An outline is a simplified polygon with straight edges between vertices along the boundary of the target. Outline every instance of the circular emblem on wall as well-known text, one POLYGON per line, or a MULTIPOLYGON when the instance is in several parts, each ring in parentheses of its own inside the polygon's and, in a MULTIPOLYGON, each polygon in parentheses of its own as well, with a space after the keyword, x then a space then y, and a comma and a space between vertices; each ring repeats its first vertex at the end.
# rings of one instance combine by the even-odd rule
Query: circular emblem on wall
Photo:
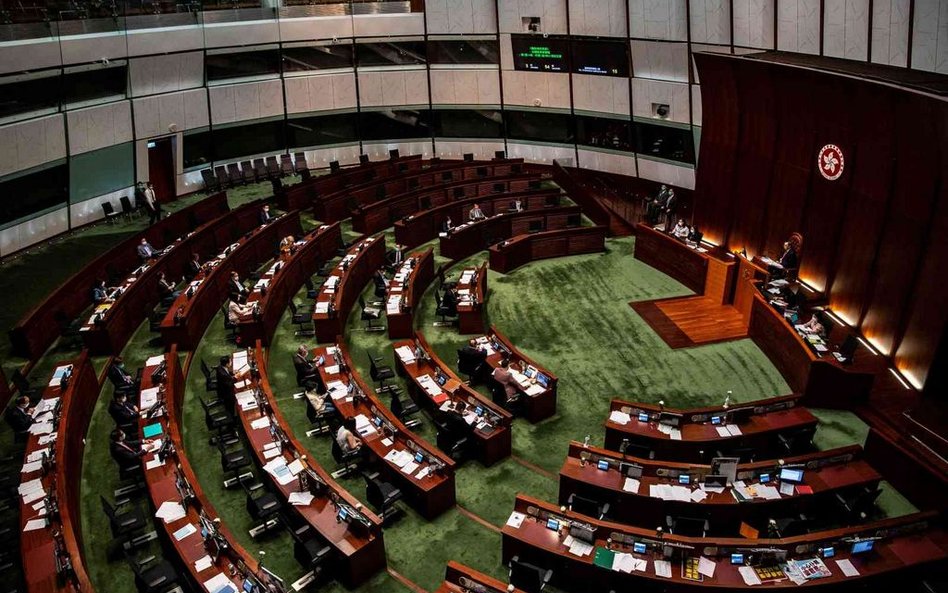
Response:
POLYGON ((831 181, 838 179, 842 175, 844 168, 844 157, 841 149, 837 146, 833 144, 827 144, 819 151, 818 160, 818 167, 823 177, 831 181))

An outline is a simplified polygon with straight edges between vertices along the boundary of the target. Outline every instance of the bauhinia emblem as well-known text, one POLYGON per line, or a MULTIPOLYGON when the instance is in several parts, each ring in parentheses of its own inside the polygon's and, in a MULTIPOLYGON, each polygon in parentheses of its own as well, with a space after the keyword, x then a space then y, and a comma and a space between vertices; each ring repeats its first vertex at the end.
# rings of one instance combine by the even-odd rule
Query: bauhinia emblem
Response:
POLYGON ((838 179, 842 175, 844 168, 844 157, 841 149, 837 146, 833 144, 826 144, 820 151, 818 157, 818 167, 823 177, 831 181, 838 179))

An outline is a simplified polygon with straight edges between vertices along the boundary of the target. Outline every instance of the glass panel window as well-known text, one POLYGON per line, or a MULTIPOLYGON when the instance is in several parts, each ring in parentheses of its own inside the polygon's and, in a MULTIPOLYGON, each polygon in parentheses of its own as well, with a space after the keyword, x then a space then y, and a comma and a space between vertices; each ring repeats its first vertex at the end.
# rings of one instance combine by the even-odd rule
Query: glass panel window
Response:
POLYGON ((637 122, 636 126, 638 153, 644 155, 693 164, 695 163, 694 140, 691 130, 637 122))
POLYGON ((8 199, 0 200, 0 224, 5 224, 37 213, 61 204, 65 205, 68 195, 68 166, 64 163, 24 174, 0 180, 0 194, 8 199))
POLYGON ((576 142, 581 145, 630 152, 634 151, 631 121, 587 116, 576 116, 576 142))
POLYGON ((428 55, 431 64, 499 64, 499 49, 497 40, 433 40, 428 42, 428 55))
POLYGON ((231 53, 209 54, 205 56, 205 63, 208 82, 232 79, 276 74, 280 74, 280 54, 278 49, 265 50, 231 53))
POLYGON ((0 82, 0 118, 27 112, 58 108, 60 98, 61 72, 57 70, 53 75, 14 82, 0 82))
POLYGON ((119 66, 100 68, 71 72, 64 74, 62 82, 63 102, 68 104, 112 97, 125 97, 127 88, 127 65, 119 65, 119 66))
POLYGON ((212 136, 209 130, 204 131, 185 133, 183 137, 183 165, 185 169, 189 169, 204 166, 209 166, 213 161, 213 153, 212 136))
POLYGON ((225 128, 214 128, 213 133, 214 160, 220 162, 258 154, 266 154, 280 152, 285 149, 284 120, 267 122, 253 123, 225 128))
POLYGON ((329 69, 348 68, 353 67, 353 45, 349 43, 337 43, 339 44, 299 47, 284 47, 282 54, 284 72, 296 72, 329 69))
POLYGON ((451 138, 503 138, 503 116, 501 111, 493 110, 442 110, 434 113, 434 137, 451 138))
POLYGON ((288 147, 297 148, 355 142, 359 141, 358 126, 358 116, 354 113, 349 113, 289 119, 287 123, 287 135, 288 147))
POLYGON ((356 43, 356 51, 357 59, 359 67, 376 66, 410 65, 425 64, 427 60, 425 43, 421 41, 404 41, 400 42, 356 43))
POLYGON ((508 138, 515 139, 570 144, 574 142, 572 115, 564 113, 552 113, 529 111, 508 110, 504 113, 507 125, 508 138))
POLYGON ((363 140, 384 140, 429 138, 433 135, 429 120, 430 116, 429 112, 425 110, 391 110, 389 111, 364 112, 360 113, 360 132, 363 140))

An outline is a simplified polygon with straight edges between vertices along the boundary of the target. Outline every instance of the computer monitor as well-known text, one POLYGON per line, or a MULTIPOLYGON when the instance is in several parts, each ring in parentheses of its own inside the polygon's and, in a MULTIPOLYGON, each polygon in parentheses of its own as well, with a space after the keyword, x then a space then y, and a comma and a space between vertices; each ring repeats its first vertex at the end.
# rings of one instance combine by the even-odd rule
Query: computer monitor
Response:
POLYGON ((707 487, 724 487, 727 485, 728 477, 724 475, 706 475, 704 479, 704 485, 707 487))
POLYGON ((770 482, 771 480, 771 475, 768 473, 763 473, 758 476, 758 479, 761 484, 765 484, 770 482))
POLYGON ((641 422, 649 422, 650 418, 649 414, 642 412, 641 411, 638 415, 638 420, 641 422))
POLYGON ((344 507, 340 507, 337 511, 337 520, 340 522, 344 522, 348 519, 349 513, 348 515, 348 510, 344 507))
POLYGON ((690 485, 691 481, 691 476, 688 474, 680 474, 678 477, 679 484, 686 485, 690 485))
POLYGON ((784 468, 780 472, 779 477, 781 481, 796 484, 802 483, 803 479, 804 469, 784 468))
POLYGON ((733 565, 743 565, 745 561, 743 553, 731 553, 730 556, 730 563, 733 565))
POLYGON ((537 372, 536 379, 538 384, 545 388, 549 388, 549 381, 550 381, 549 377, 544 374, 540 372, 537 372))
POLYGON ((820 548, 819 551, 820 556, 824 558, 831 558, 835 556, 835 548, 831 546, 827 546, 829 547, 820 548))
POLYGON ((863 540, 854 542, 851 549, 851 554, 860 554, 870 552, 873 548, 874 544, 874 540, 863 540))
POLYGON ((381 427, 382 421, 380 417, 376 416, 374 417, 373 418, 373 424, 377 427, 381 427))
POLYGON ((620 465, 620 472, 627 476, 627 477, 637 479, 641 477, 643 473, 643 467, 639 465, 631 463, 623 462, 620 465))
POLYGON ((424 454, 421 452, 416 452, 415 457, 414 455, 414 460, 416 463, 420 463, 424 461, 424 454))
POLYGON ((660 412, 659 417, 659 423, 674 427, 679 427, 681 423, 682 417, 680 414, 673 413, 667 412, 660 412))
POLYGON ((721 416, 713 416, 712 415, 711 420, 712 425, 718 425, 722 424, 722 420, 723 420, 721 416))
POLYGON ((242 589, 245 593, 255 593, 255 584, 249 579, 245 579, 243 582, 242 589))
POLYGON ((554 531, 558 531, 560 526, 559 521, 558 521, 554 519, 548 519, 547 522, 547 528, 554 531))
POLYGON ((635 542, 633 545, 633 552, 639 554, 645 554, 647 550, 646 544, 641 542, 635 542))
POLYGON ((475 409, 475 413, 478 417, 479 416, 483 415, 484 411, 484 408, 481 406, 477 406, 475 409))
POLYGON ((597 468, 604 471, 609 470, 610 466, 609 461, 607 460, 600 459, 597 464, 597 468))

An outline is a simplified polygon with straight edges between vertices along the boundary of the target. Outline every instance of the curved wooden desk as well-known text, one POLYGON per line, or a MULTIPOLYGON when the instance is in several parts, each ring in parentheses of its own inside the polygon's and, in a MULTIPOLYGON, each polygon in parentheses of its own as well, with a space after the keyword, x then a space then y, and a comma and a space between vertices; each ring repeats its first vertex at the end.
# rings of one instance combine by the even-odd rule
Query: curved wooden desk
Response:
POLYGON ((367 238, 353 244, 341 262, 335 267, 318 292, 312 317, 316 339, 322 343, 335 341, 336 337, 342 334, 351 309, 375 272, 381 268, 385 261, 385 236, 367 238))
POLYGON ((489 247, 500 240, 531 232, 579 227, 581 223, 581 209, 577 206, 563 206, 534 211, 509 212, 505 209, 501 212, 484 211, 486 219, 457 226, 445 236, 440 238, 440 254, 453 260, 461 260, 489 247))
POLYGON ((452 560, 447 563, 444 581, 434 593, 525 593, 520 589, 508 590, 508 585, 478 571, 452 560))
POLYGON ((408 171, 419 170, 427 161, 422 160, 422 155, 411 155, 394 159, 362 163, 302 181, 285 189, 281 194, 277 195, 277 204, 283 211, 302 210, 314 204, 321 196, 376 179, 383 179, 389 177, 403 175, 408 171))
POLYGON ((739 502, 733 484, 728 484, 721 492, 705 491, 704 496, 695 489, 712 471, 711 466, 657 461, 626 456, 573 441, 569 445, 568 454, 559 473, 559 505, 565 505, 572 493, 602 503, 610 503, 609 518, 614 521, 642 526, 663 525, 666 515, 709 518, 712 533, 737 537, 741 521, 765 533, 769 518, 787 517, 793 514, 825 511, 836 508, 834 495, 856 492, 864 488, 875 488, 882 478, 863 457, 862 447, 856 445, 787 458, 782 466, 775 459, 738 465, 736 478, 751 487, 762 485, 779 488, 778 476, 781 467, 799 467, 804 471, 803 484, 813 490, 807 495, 790 485, 792 494, 769 499, 759 496, 739 502), (686 489, 695 496, 685 501, 659 498, 658 487, 675 486, 682 492, 686 489), (640 466, 642 476, 627 483, 627 464, 640 466), (678 479, 683 473, 689 477, 689 486, 681 486, 678 479), (604 462, 609 469, 600 469, 599 462, 604 462))
POLYGON ((789 395, 733 405, 726 409, 720 406, 682 410, 650 404, 613 399, 610 404, 610 416, 605 423, 606 432, 605 443, 606 448, 618 451, 623 441, 628 440, 632 446, 653 452, 656 459, 698 463, 707 462, 720 451, 726 455, 738 449, 753 449, 758 458, 775 458, 789 453, 781 448, 780 436, 799 432, 812 434, 819 420, 806 408, 799 405, 800 395, 789 395), (620 420, 622 413, 631 417, 624 424, 620 420), (677 420, 678 425, 676 434, 670 425, 677 420), (664 423, 658 420, 663 414, 668 418, 664 423), (639 419, 640 413, 648 417, 644 420, 639 419))
POLYGON ((457 286, 458 296, 457 310, 459 331, 462 334, 468 334, 479 333, 483 331, 484 323, 483 319, 484 309, 489 294, 487 286, 487 265, 486 263, 477 268, 469 268, 462 270, 457 286))
MULTIPOLYGON (((495 167, 484 166, 488 174, 476 179, 464 179, 448 182, 436 182, 428 186, 413 189, 375 201, 367 201, 352 211, 353 230, 364 233, 374 233, 393 225, 394 221, 419 211, 455 200, 523 192, 533 189, 539 189, 541 178, 540 174, 510 174, 494 173, 495 167)), ((497 170, 509 169, 509 166, 497 166, 497 170)))
POLYGON ((427 408, 433 417, 455 413, 447 411, 446 407, 463 402, 469 409, 464 418, 471 428, 470 432, 477 445, 479 460, 487 467, 511 455, 511 431, 512 415, 464 383, 437 355, 429 346, 421 332, 416 332, 414 340, 404 340, 393 344, 396 371, 408 381, 409 392, 415 402, 427 408), (445 379, 444 385, 439 386, 435 379, 441 374, 445 379), (424 353, 424 358, 415 358, 418 353, 424 353), (483 411, 480 415, 475 414, 478 407, 483 411))
POLYGON ((209 580, 223 574, 228 578, 236 590, 240 590, 245 579, 258 582, 265 581, 268 577, 260 571, 257 559, 240 545, 225 524, 221 523, 215 510, 206 497, 185 453, 181 430, 182 407, 185 390, 185 381, 176 347, 172 346, 169 352, 149 358, 144 368, 140 388, 140 401, 142 410, 149 409, 153 402, 164 402, 166 413, 152 418, 142 415, 139 420, 139 428, 156 424, 161 426, 162 432, 159 438, 164 442, 170 439, 171 447, 160 458, 157 451, 152 451, 141 458, 144 476, 153 508, 158 509, 166 503, 178 503, 185 508, 186 515, 170 522, 155 518, 156 523, 166 536, 163 541, 175 551, 179 560, 178 566, 185 568, 192 583, 199 589, 209 580), (165 366, 165 380, 156 383, 151 377, 163 362, 165 366), (190 525, 196 528, 195 532, 178 539, 173 534, 190 525), (194 563, 206 557, 209 565, 199 570, 194 563), (233 566, 237 572, 233 577, 229 575, 229 566, 233 566), (207 535, 202 535, 202 528, 207 529, 207 535))
POLYGON ((83 350, 76 360, 58 364, 36 407, 47 411, 36 414, 37 424, 48 422, 53 433, 29 434, 24 453, 24 465, 34 469, 20 474, 21 490, 29 492, 20 496, 19 539, 24 577, 29 593, 76 592, 95 592, 84 564, 79 512, 81 477, 85 437, 99 391, 99 384, 87 351, 83 350), (58 379, 66 369, 72 369, 65 390, 58 379))
POLYGON ((519 235, 491 246, 489 252, 490 269, 504 273, 536 260, 605 251, 605 240, 608 229, 604 226, 572 228, 519 235))
POLYGON ((451 201, 438 206, 413 213, 394 222, 395 239, 398 244, 411 248, 437 238, 443 230, 443 225, 449 217, 455 226, 467 219, 467 215, 474 203, 493 212, 511 211, 511 203, 517 200, 521 200, 521 209, 530 211, 559 206, 563 193, 558 187, 548 189, 531 190, 509 194, 470 198, 451 201))
POLYGON ((124 277, 141 263, 135 249, 143 237, 156 245, 169 244, 179 237, 228 212, 226 193, 222 192, 208 197, 161 220, 102 254, 73 275, 26 313, 9 332, 14 354, 31 359, 40 357, 59 335, 61 330, 57 317, 60 312, 69 322, 79 316, 91 303, 90 291, 95 280, 124 277))
MULTIPOLYGON (((948 558, 948 533, 935 524, 936 513, 922 513, 846 528, 811 533, 804 536, 782 539, 690 538, 668 534, 659 537, 654 530, 636 528, 561 511, 557 506, 520 494, 515 501, 515 512, 525 515, 518 528, 509 522, 502 529, 504 563, 517 554, 522 560, 553 569, 553 585, 575 593, 635 590, 639 587, 665 591, 738 590, 746 587, 737 567, 730 563, 731 552, 763 557, 785 555, 792 559, 809 559, 815 557, 819 548, 834 546, 835 557, 824 561, 831 573, 828 577, 807 581, 806 587, 831 587, 835 591, 870 586, 876 588, 896 581, 912 571, 939 570, 948 558), (594 530, 595 548, 589 555, 579 556, 570 553, 563 542, 573 522, 589 525, 594 530), (704 576, 700 582, 682 577, 683 559, 703 557, 714 565, 713 577, 704 576), (627 553, 647 563, 644 571, 621 572, 600 566, 599 562, 612 566, 612 553, 627 553), (869 554, 852 554, 847 539, 854 537, 880 537, 869 554), (656 577, 654 561, 665 559, 665 552, 669 553, 671 577, 656 577), (859 576, 845 577, 836 560, 849 560, 859 572, 859 576), (633 553, 633 542, 646 544, 646 551, 642 554, 633 553), (548 528, 548 519, 556 520, 561 525, 556 532, 548 528)), ((761 588, 797 588, 787 577, 780 580, 767 580, 761 588)), ((777 563, 769 559, 764 566, 772 566, 777 563)))
POLYGON ((341 189, 325 195, 314 204, 314 215, 329 221, 341 220, 352 215, 354 210, 387 197, 408 192, 422 191, 426 188, 453 182, 461 182, 466 179, 472 180, 485 176, 491 168, 503 174, 510 174, 515 171, 522 173, 523 165, 522 160, 510 161, 492 161, 496 166, 489 162, 477 161, 437 160, 424 161, 421 167, 385 177, 368 180, 361 184, 341 189))
POLYGON ((175 343, 182 350, 191 350, 196 347, 211 321, 220 310, 228 295, 228 285, 232 271, 238 271, 243 277, 277 254, 277 246, 281 238, 287 235, 298 235, 301 229, 298 210, 279 217, 266 225, 254 224, 249 232, 224 249, 215 259, 216 264, 209 270, 202 271, 172 304, 160 326, 160 330, 164 344, 168 347, 175 343))
POLYGON ((487 335, 477 339, 483 343, 491 345, 491 352, 486 360, 492 371, 499 367, 501 360, 507 357, 512 367, 519 367, 521 372, 528 367, 532 367, 545 377, 547 381, 547 387, 519 373, 515 376, 520 382, 521 392, 524 403, 524 417, 533 424, 555 414, 558 382, 557 376, 522 353, 500 332, 492 325, 487 335))
POLYGON ((282 254, 255 285, 247 299, 247 303, 257 306, 257 312, 241 319, 237 325, 243 343, 250 344, 260 340, 265 345, 269 344, 278 325, 289 303, 307 280, 312 277, 322 264, 333 258, 342 238, 339 223, 323 225, 298 240, 290 254, 282 254))
POLYGON ((388 327, 388 334, 390 339, 395 339, 411 337, 413 333, 414 312, 426 290, 434 278, 434 261, 433 248, 430 247, 424 251, 411 254, 389 282, 386 303, 386 316, 388 327))
POLYGON ((306 454, 306 449, 296 440, 280 410, 268 380, 266 355, 258 341, 255 350, 241 351, 234 355, 234 367, 236 371, 251 358, 256 359, 257 377, 253 373, 242 395, 238 392, 238 412, 244 432, 261 468, 287 508, 293 510, 335 549, 341 570, 337 571, 340 581, 347 587, 355 587, 369 579, 386 565, 381 519, 360 504, 357 499, 336 483, 326 471, 306 454), (297 476, 305 476, 306 486, 302 485, 299 477, 289 476, 281 481, 266 469, 274 465, 274 459, 282 459, 285 467, 299 460, 297 476), (313 493, 316 497, 307 506, 294 506, 289 502, 291 494, 302 491, 313 493), (349 515, 344 523, 336 520, 339 508, 345 508, 349 515), (260 389, 261 395, 254 397, 253 389, 260 389), (248 403, 247 407, 240 405, 243 397, 248 403), (279 452, 275 456, 271 450, 279 452))
POLYGON ((318 365, 321 377, 332 395, 333 402, 339 414, 345 418, 365 418, 372 428, 353 432, 363 443, 385 477, 400 489, 408 502, 426 519, 433 519, 454 506, 456 501, 455 482, 455 462, 435 447, 411 431, 384 405, 371 387, 364 382, 358 374, 352 371, 351 360, 340 339, 335 345, 316 348, 313 352, 314 357, 323 357, 323 364, 318 365), (423 458, 408 475, 402 469, 406 466, 393 458, 403 450, 423 458), (353 389, 353 395, 346 394, 350 383, 353 389))

